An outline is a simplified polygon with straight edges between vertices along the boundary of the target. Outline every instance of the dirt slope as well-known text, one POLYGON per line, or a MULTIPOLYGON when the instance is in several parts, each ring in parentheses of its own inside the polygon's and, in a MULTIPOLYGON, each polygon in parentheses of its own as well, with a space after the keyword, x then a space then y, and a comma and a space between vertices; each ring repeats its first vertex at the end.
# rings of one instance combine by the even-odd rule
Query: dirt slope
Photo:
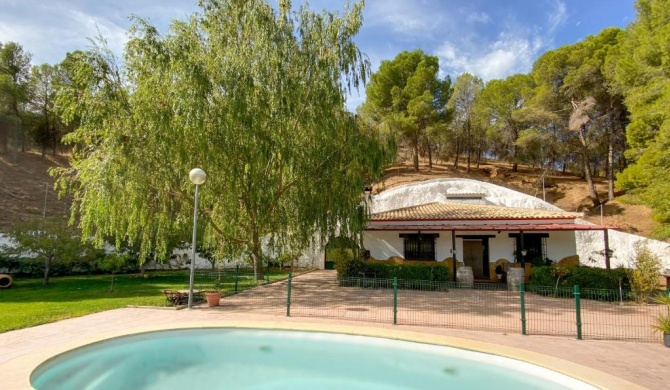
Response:
MULTIPOLYGON (((10 156, 0 156, 0 231, 5 231, 18 221, 42 216, 45 211, 45 189, 46 191, 46 215, 50 216, 66 213, 69 207, 69 199, 59 200, 53 188, 54 181, 47 172, 48 168, 55 166, 67 166, 67 156, 42 156, 36 153, 18 153, 18 164, 14 165, 10 156)), ((373 186, 375 192, 402 184, 440 178, 468 178, 489 182, 541 198, 543 197, 539 171, 525 167, 520 167, 518 172, 512 172, 510 165, 496 162, 487 162, 478 168, 472 167, 469 174, 463 165, 455 169, 452 163, 439 162, 429 171, 426 161, 422 161, 420 172, 415 172, 408 163, 399 163, 387 169, 384 181, 373 186)), ((567 211, 584 211, 591 222, 601 223, 600 208, 592 210, 585 182, 577 176, 555 172, 545 178, 546 190, 546 200, 567 211)), ((628 205, 615 201, 606 204, 603 208, 603 224, 633 233, 648 236, 657 224, 651 220, 651 211, 645 206, 628 205)), ((604 179, 596 179, 598 191, 602 199, 606 198, 606 183, 604 179)))
POLYGON ((13 156, 0 155, 0 232, 6 230, 18 221, 42 216, 45 212, 49 216, 66 213, 69 206, 66 200, 59 200, 54 189, 54 180, 47 172, 50 167, 57 166, 67 166, 68 157, 64 156, 50 156, 42 157, 38 154, 28 152, 26 153, 18 153, 17 164, 13 165, 13 156), (46 211, 45 208, 45 197, 46 199, 46 211))
MULTIPOLYGON (((651 217, 651 210, 645 206, 624 204, 616 200, 605 204, 602 209, 602 220, 600 207, 594 209, 584 180, 574 175, 560 172, 553 172, 545 177, 545 200, 567 211, 585 212, 585 219, 594 223, 606 225, 620 230, 645 236, 649 236, 657 224, 651 217)), ((479 168, 472 166, 469 174, 464 166, 454 167, 452 163, 434 163, 430 171, 426 162, 422 161, 419 172, 415 172, 409 163, 399 163, 387 169, 384 180, 373 187, 374 193, 403 184, 441 178, 466 178, 488 182, 531 195, 541 199, 543 198, 540 170, 520 166, 518 172, 512 172, 511 165, 503 163, 491 162, 481 164, 479 168)), ((596 177, 596 188, 601 199, 607 199, 607 184, 605 179, 596 177)))

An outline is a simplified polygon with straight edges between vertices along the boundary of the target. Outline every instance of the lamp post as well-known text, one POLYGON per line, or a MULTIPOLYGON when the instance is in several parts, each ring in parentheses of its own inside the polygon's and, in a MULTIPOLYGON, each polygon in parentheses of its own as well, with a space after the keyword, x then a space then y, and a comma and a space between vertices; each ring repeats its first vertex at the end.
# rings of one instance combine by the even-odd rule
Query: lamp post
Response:
POLYGON ((197 214, 199 190, 199 186, 205 182, 207 177, 206 173, 201 168, 194 168, 189 173, 189 179, 195 186, 194 216, 193 221, 192 250, 190 270, 189 290, 188 301, 188 309, 192 308, 193 300, 193 291, 195 267, 196 245, 197 219, 197 214))
POLYGON ((525 268, 525 261, 527 253, 528 252, 527 249, 522 249, 521 252, 521 256, 522 254, 521 260, 522 268, 526 269, 525 268))

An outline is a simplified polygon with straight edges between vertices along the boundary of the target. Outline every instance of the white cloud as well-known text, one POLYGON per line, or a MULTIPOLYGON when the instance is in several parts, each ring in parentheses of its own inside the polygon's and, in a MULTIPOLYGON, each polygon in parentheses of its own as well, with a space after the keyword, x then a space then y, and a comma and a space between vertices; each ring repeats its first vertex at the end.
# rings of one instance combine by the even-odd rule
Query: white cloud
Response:
POLYGON ((479 23, 486 24, 490 22, 491 20, 490 16, 487 13, 483 12, 472 12, 474 13, 470 13, 466 18, 467 23, 479 23))
POLYGON ((430 36, 439 29, 450 25, 450 14, 439 7, 432 5, 426 0, 418 1, 396 0, 387 0, 383 1, 371 1, 366 4, 366 14, 365 26, 378 26, 382 25, 397 33, 406 34, 418 37, 423 37, 430 36))
POLYGON ((128 18, 132 13, 142 17, 151 17, 151 21, 157 24, 161 30, 165 32, 168 22, 173 18, 182 18, 194 10, 194 2, 185 2, 181 0, 162 0, 158 2, 139 2, 132 0, 103 1, 91 2, 80 0, 53 0, 48 2, 37 0, 21 0, 2 4, 4 13, 0 13, 0 42, 9 41, 17 41, 28 51, 33 53, 33 64, 61 62, 67 52, 79 49, 84 50, 90 47, 89 39, 97 37, 99 31, 107 41, 109 46, 117 56, 121 56, 123 48, 127 40, 126 32, 130 24, 128 18))
POLYGON ((553 35, 557 30, 557 29, 564 25, 568 18, 567 8, 565 3, 561 0, 554 0, 552 3, 553 9, 548 12, 547 34, 553 35))
POLYGON ((443 71, 453 75, 457 75, 468 72, 480 77, 486 81, 498 78, 503 78, 512 74, 529 71, 531 67, 540 45, 537 40, 515 37, 501 32, 498 39, 482 50, 469 51, 457 47, 450 42, 445 42, 437 49, 436 53, 440 58, 443 71))
POLYGON ((519 16, 513 8, 500 9, 497 15, 492 17, 482 12, 485 17, 477 13, 469 13, 466 19, 472 27, 460 25, 458 35, 450 36, 435 49, 434 53, 440 57, 441 72, 455 76, 467 72, 477 75, 486 81, 499 78, 503 78, 516 73, 526 73, 530 71, 535 60, 542 52, 550 47, 556 34, 565 24, 568 18, 567 6, 563 0, 548 0, 535 4, 534 12, 538 18, 534 20, 518 20, 519 16), (476 22, 483 23, 485 19, 487 31, 472 25, 476 22), (490 39, 491 33, 496 34, 490 39), (484 32, 479 34, 474 32, 484 32))

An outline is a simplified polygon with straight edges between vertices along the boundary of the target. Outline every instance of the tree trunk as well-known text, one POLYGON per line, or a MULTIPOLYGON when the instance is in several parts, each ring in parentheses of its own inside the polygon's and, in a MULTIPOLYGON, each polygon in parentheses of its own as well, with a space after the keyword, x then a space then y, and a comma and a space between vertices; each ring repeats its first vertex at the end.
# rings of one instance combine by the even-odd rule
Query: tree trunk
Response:
POLYGON ((476 166, 478 170, 480 168, 480 164, 482 151, 482 143, 481 138, 478 143, 477 154, 476 166))
POLYGON ((2 145, 3 154, 6 155, 8 154, 8 140, 9 138, 6 129, 0 129, 0 142, 2 145))
POLYGON ((252 235, 252 249, 251 253, 253 266, 254 278, 256 280, 263 280, 262 267, 262 252, 259 235, 255 231, 252 235))
POLYGON ((590 170, 588 154, 586 142, 580 130, 578 135, 581 145, 582 162, 585 178, 589 192, 589 196, 596 207, 600 205, 600 203, 594 184, 591 174, 590 170))
POLYGON ((613 173, 614 167, 613 168, 614 160, 614 153, 611 135, 608 139, 608 154, 607 169, 608 191, 608 201, 614 201, 614 177, 613 173))
POLYGON ((19 140, 18 135, 19 129, 18 131, 18 126, 15 122, 14 126, 14 130, 13 149, 13 164, 17 166, 18 158, 18 154, 19 140))
POLYGON ((471 137, 471 131, 469 121, 468 122, 466 127, 467 129, 467 134, 466 132, 467 142, 467 173, 470 173, 471 163, 472 144, 471 137))
POLYGON ((429 171, 432 171, 433 164, 432 159, 432 148, 430 144, 428 142, 427 144, 428 153, 429 163, 429 171))
POLYGON ((145 273, 145 265, 146 264, 142 263, 139 268, 140 268, 140 276, 143 277, 144 277, 145 273))
POLYGON ((454 164, 454 168, 458 168, 460 151, 460 141, 458 137, 457 136, 456 145, 456 154, 454 164))
POLYGON ((48 257, 45 257, 45 262, 44 273, 43 286, 48 286, 49 284, 49 279, 50 265, 52 260, 50 256, 46 256, 48 257))

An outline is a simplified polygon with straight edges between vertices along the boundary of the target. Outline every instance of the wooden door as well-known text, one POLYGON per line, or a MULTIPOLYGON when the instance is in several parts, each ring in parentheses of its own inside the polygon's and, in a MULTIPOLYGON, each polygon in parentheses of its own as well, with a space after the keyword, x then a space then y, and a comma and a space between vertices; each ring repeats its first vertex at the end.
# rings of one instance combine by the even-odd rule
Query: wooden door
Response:
POLYGON ((485 277, 484 272, 484 246, 482 240, 463 240, 464 261, 464 265, 467 266, 472 267, 474 279, 481 279, 485 277))

